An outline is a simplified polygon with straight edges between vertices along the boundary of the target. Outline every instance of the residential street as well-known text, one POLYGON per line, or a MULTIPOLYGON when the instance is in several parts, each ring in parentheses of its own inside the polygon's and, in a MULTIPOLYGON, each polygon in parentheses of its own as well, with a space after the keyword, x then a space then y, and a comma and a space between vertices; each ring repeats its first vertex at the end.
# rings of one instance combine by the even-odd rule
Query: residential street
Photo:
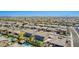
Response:
POLYGON ((73 42, 73 46, 75 47, 79 47, 79 36, 76 30, 72 27, 71 30, 73 42))

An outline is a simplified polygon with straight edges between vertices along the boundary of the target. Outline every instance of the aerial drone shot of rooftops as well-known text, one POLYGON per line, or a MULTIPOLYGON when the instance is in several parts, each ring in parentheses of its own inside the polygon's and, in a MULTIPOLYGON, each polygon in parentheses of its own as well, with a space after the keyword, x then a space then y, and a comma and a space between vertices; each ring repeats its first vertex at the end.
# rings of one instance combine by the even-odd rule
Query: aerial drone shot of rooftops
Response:
POLYGON ((79 47, 79 11, 0 11, 0 47, 79 47))

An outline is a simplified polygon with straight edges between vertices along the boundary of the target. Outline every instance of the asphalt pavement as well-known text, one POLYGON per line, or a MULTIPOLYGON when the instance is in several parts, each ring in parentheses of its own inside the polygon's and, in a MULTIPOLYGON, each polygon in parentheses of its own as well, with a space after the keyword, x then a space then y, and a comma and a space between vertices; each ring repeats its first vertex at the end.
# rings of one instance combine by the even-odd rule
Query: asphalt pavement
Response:
POLYGON ((74 27, 71 27, 71 30, 73 42, 73 46, 75 47, 79 47, 79 35, 74 27))

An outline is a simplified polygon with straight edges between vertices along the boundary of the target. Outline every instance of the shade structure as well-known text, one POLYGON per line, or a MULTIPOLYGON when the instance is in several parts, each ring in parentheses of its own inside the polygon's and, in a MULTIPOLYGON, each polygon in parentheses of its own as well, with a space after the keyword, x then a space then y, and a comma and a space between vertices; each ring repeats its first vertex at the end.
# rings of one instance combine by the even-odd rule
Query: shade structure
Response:
POLYGON ((43 41, 44 39, 44 37, 43 36, 35 35, 35 39, 38 40, 43 41))

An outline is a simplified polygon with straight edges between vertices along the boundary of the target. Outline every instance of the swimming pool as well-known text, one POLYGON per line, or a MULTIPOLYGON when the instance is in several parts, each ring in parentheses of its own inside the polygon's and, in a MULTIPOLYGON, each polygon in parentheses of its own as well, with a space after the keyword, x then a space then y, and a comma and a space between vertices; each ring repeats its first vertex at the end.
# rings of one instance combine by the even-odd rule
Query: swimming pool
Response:
POLYGON ((30 43, 26 42, 21 45, 24 47, 31 47, 32 45, 30 43))

